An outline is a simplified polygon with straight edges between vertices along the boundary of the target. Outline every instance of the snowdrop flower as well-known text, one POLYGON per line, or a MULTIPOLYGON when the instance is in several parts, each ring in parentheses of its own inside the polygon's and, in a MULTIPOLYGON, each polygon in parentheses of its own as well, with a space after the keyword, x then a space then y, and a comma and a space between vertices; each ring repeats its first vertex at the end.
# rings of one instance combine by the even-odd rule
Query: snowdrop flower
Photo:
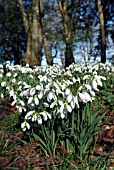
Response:
POLYGON ((14 100, 11 104, 11 106, 14 106, 16 104, 17 100, 14 100))
POLYGON ((36 121, 38 116, 36 115, 38 114, 34 114, 32 118, 32 122, 36 121))
POLYGON ((60 84, 62 90, 63 92, 66 88, 66 85, 62 83, 63 84, 60 84))
POLYGON ((43 116, 44 121, 47 121, 48 118, 51 119, 51 116, 48 112, 44 111, 39 113, 39 114, 43 116))
POLYGON ((0 69, 3 69, 3 65, 1 63, 0 65, 0 69))
POLYGON ((42 118, 40 117, 39 116, 37 120, 39 124, 42 124, 42 118))
POLYGON ((61 118, 64 118, 68 111, 69 112, 70 112, 71 114, 72 110, 71 106, 66 103, 62 103, 64 102, 60 100, 58 102, 60 106, 60 110, 59 111, 61 115, 61 118))
POLYGON ((27 89, 31 87, 30 85, 26 84, 24 84, 24 89, 27 89))
POLYGON ((21 115, 23 108, 20 104, 16 104, 16 108, 18 109, 18 114, 21 115))
POLYGON ((12 78, 12 83, 15 83, 16 81, 15 77, 13 80, 12 78))
POLYGON ((22 91, 20 94, 21 97, 25 96, 28 97, 29 93, 29 89, 22 91))
POLYGON ((50 108, 54 108, 54 106, 57 106, 57 101, 55 101, 51 103, 50 108))
POLYGON ((55 94, 56 93, 50 92, 49 93, 47 96, 47 101, 50 102, 51 102, 52 98, 55 102, 57 99, 57 98, 55 94))
POLYGON ((12 76, 17 77, 19 75, 16 73, 12 76))
POLYGON ((1 98, 4 98, 4 96, 2 92, 1 94, 1 98))
POLYGON ((70 93, 70 89, 66 88, 65 93, 67 95, 71 94, 70 93))
POLYGON ((88 84, 83 85, 88 89, 86 90, 91 90, 91 86, 88 84))
POLYGON ((35 112, 35 110, 31 110, 33 111, 29 111, 26 115, 25 118, 26 120, 31 119, 35 112))
POLYGON ((35 95, 34 98, 35 104, 38 105, 39 103, 38 97, 35 95))
POLYGON ((9 71, 6 75, 7 77, 11 77, 11 73, 9 71))
POLYGON ((73 97, 72 93, 71 95, 70 93, 67 97, 67 99, 66 99, 69 104, 72 100, 73 98, 73 97))
POLYGON ((0 74, 0 78, 4 77, 2 76, 4 75, 0 74))
POLYGON ((32 96, 28 98, 28 104, 31 104, 33 100, 33 96, 32 96))
POLYGON ((1 84, 1 87, 6 87, 6 82, 4 80, 1 84))
POLYGON ((43 88, 39 85, 36 85, 35 89, 37 90, 41 90, 43 88))
POLYGON ((95 92, 92 90, 89 91, 92 97, 95 97, 95 92))
POLYGON ((43 94, 43 90, 39 91, 38 92, 38 98, 41 99, 42 99, 44 92, 43 94))
POLYGON ((98 87, 97 89, 97 85, 98 85, 96 80, 94 78, 92 81, 92 86, 94 90, 99 91, 98 87))
POLYGON ((30 129, 30 126, 25 120, 21 125, 22 130, 25 131, 28 129, 30 129))
POLYGON ((23 100, 20 100, 20 104, 23 106, 25 106, 25 102, 24 104, 23 100))
POLYGON ((13 96, 14 96, 14 90, 10 90, 9 93, 10 97, 13 96))
POLYGON ((49 107, 49 104, 45 102, 43 103, 45 107, 49 107))
POLYGON ((86 92, 80 93, 79 91, 79 95, 78 93, 80 100, 81 101, 85 103, 89 102, 87 101, 92 101, 92 100, 89 94, 86 92))
POLYGON ((34 96, 34 95, 36 91, 36 90, 37 89, 34 88, 30 89, 30 94, 29 92, 30 96, 34 96))
POLYGON ((75 103, 77 108, 79 108, 78 97, 78 95, 74 96, 74 103, 75 103))

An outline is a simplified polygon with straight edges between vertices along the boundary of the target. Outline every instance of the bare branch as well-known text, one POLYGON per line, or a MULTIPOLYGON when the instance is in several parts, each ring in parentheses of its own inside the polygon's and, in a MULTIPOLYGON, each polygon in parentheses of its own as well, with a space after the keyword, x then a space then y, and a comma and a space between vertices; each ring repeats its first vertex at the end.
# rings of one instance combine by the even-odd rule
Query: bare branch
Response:
POLYGON ((25 11, 24 4, 23 6, 23 1, 22 0, 18 0, 18 1, 20 8, 20 9, 22 13, 23 24, 25 28, 26 34, 28 31, 28 27, 29 29, 28 24, 29 26, 28 22, 27 15, 25 11))

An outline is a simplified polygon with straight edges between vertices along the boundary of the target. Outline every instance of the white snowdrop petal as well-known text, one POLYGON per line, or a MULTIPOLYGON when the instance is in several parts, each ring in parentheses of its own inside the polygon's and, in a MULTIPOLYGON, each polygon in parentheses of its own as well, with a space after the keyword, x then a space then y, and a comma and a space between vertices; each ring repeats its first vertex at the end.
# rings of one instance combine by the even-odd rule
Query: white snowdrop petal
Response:
POLYGON ((64 119, 65 117, 65 116, 62 112, 61 114, 61 118, 64 119))
POLYGON ((29 130, 30 128, 30 127, 29 123, 26 122, 26 125, 29 130))
POLYGON ((97 91, 99 91, 99 89, 97 87, 97 83, 95 79, 93 79, 92 84, 93 89, 97 91))
POLYGON ((30 91, 30 95, 33 96, 34 96, 35 92, 36 92, 35 88, 32 88, 30 91))
POLYGON ((42 124, 42 118, 40 116, 37 120, 39 124, 42 124))
POLYGON ((39 91, 38 94, 38 98, 41 99, 42 99, 43 95, 43 91, 39 91))
POLYGON ((73 98, 72 94, 70 94, 67 96, 67 100, 69 104, 71 102, 73 98))
POLYGON ((31 104, 33 99, 32 95, 30 98, 29 96, 28 103, 29 104, 31 104))
POLYGON ((45 107, 49 107, 49 104, 45 102, 43 103, 45 107))
POLYGON ((58 100, 59 105, 63 105, 63 101, 62 100, 58 100))
POLYGON ((72 110, 72 109, 70 105, 67 105, 67 109, 71 114, 72 110))
POLYGON ((37 97, 35 95, 35 104, 38 105, 39 103, 39 101, 37 97))
POLYGON ((68 95, 70 94, 70 89, 67 88, 65 91, 65 94, 68 95))
POLYGON ((41 90, 41 86, 40 85, 36 85, 36 90, 41 90))

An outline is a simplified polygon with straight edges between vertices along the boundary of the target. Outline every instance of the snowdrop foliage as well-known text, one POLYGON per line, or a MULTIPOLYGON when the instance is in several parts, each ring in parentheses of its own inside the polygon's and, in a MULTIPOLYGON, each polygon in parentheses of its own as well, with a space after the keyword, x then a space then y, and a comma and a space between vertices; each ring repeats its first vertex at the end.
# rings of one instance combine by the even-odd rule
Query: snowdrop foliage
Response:
POLYGON ((65 69, 60 69, 59 65, 54 65, 50 67, 38 67, 36 66, 32 69, 27 65, 24 67, 17 65, 12 67, 8 61, 6 64, 6 74, 7 75, 3 76, 4 71, 2 66, 0 63, 0 82, 1 86, 0 95, 2 99, 5 95, 9 95, 13 100, 11 106, 16 105, 19 115, 23 117, 23 123, 20 125, 23 131, 30 129, 30 125, 32 122, 36 123, 41 124, 45 121, 52 119, 55 117, 61 119, 66 119, 68 116, 68 114, 72 114, 72 112, 75 108, 78 109, 80 108, 80 103, 84 103, 91 102, 95 99, 95 95, 96 91, 99 91, 99 86, 103 87, 103 83, 106 79, 106 75, 102 76, 100 73, 103 69, 107 75, 107 73, 114 72, 114 67, 110 63, 104 64, 99 63, 97 64, 88 64, 86 67, 83 63, 82 65, 74 64, 71 65, 65 69))

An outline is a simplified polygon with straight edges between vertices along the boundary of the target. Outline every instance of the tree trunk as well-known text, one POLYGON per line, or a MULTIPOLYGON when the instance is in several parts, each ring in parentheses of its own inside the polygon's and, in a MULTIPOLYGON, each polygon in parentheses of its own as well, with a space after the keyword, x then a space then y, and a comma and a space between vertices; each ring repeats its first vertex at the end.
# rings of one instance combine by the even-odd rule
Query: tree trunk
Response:
POLYGON ((64 37, 66 39, 64 39, 66 47, 65 54, 65 67, 67 67, 74 62, 73 52, 72 43, 72 25, 71 25, 69 17, 67 13, 67 6, 65 0, 61 1, 62 0, 58 0, 59 7, 61 15, 62 15, 63 27, 64 27, 63 31, 64 37))
POLYGON ((27 47, 25 55, 22 57, 22 61, 29 64, 32 68, 35 64, 36 65, 40 66, 41 65, 42 55, 43 37, 42 29, 43 11, 43 4, 42 0, 33 0, 32 3, 32 10, 30 11, 29 18, 28 18, 26 13, 25 10, 22 0, 18 0, 22 14, 23 20, 23 25, 24 25, 27 36, 27 47))
POLYGON ((49 43, 46 37, 45 32, 44 34, 44 47, 46 56, 46 60, 48 65, 51 66, 53 65, 53 60, 52 51, 51 47, 52 48, 50 44, 50 41, 49 43))
POLYGON ((106 38, 105 31, 104 16, 102 7, 101 0, 97 0, 97 6, 99 15, 100 25, 100 29, 101 43, 101 62, 104 63, 106 62, 106 38))

